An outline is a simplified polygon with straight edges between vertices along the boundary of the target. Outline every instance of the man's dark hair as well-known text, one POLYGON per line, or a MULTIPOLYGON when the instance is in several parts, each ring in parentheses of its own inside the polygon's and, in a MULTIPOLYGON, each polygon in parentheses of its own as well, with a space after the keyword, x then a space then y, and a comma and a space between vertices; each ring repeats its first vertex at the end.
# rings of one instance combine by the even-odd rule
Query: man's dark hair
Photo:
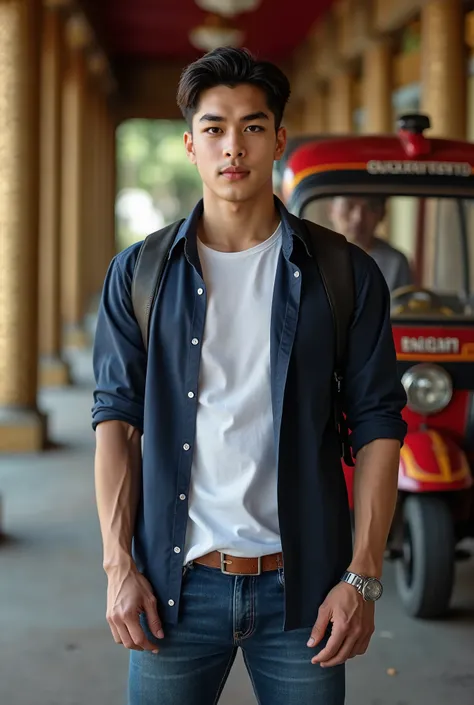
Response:
POLYGON ((186 67, 181 76, 178 89, 177 102, 187 123, 191 126, 193 117, 198 108, 200 97, 203 91, 221 85, 232 87, 242 84, 247 84, 259 87, 265 94, 268 107, 274 115, 276 128, 280 127, 285 107, 290 95, 290 86, 287 76, 275 65, 267 61, 256 60, 248 50, 227 47, 223 47, 210 52, 186 67))

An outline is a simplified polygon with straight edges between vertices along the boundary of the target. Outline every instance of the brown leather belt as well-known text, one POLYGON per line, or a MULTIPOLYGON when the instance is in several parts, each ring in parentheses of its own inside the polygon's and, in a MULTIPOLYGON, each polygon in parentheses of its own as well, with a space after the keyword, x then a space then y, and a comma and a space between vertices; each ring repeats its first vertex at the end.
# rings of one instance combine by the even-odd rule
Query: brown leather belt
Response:
POLYGON ((214 551, 201 557, 194 559, 194 562, 208 567, 220 569, 222 573, 230 575, 245 576, 251 576, 260 575, 262 572, 273 571, 283 567, 283 553, 277 553, 257 558, 242 558, 220 553, 219 551, 214 551))

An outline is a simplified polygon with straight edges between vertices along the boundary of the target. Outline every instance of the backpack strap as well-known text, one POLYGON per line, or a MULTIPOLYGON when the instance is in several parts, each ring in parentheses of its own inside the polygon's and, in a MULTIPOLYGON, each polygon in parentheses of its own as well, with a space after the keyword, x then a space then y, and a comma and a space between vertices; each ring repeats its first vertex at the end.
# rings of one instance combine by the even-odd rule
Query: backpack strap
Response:
POLYGON ((184 220, 180 220, 166 227, 147 236, 141 245, 134 269, 131 290, 131 296, 134 313, 140 328, 145 349, 146 351, 148 347, 149 328, 151 312, 157 295, 171 247, 184 220))
POLYGON ((342 400, 343 384, 346 362, 349 330, 355 307, 355 287, 353 270, 350 255, 349 244, 344 236, 307 220, 303 220, 311 239, 312 249, 323 283, 330 306, 333 319, 335 340, 334 388, 335 419, 341 444, 341 455, 348 466, 354 465, 350 448, 348 427, 345 418, 342 400))

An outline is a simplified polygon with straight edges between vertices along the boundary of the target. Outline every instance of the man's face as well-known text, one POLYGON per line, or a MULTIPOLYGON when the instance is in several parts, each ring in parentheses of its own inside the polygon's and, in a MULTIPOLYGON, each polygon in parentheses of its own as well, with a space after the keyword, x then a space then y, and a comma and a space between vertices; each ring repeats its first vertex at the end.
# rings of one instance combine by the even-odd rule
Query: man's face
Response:
POLYGON ((204 187, 216 197, 229 202, 244 202, 256 197, 266 188, 272 189, 272 175, 273 161, 281 159, 286 143, 286 131, 281 127, 276 133, 274 116, 267 106, 264 92, 255 86, 244 84, 235 87, 217 86, 202 93, 198 109, 193 118, 192 133, 185 133, 185 145, 187 154, 191 162, 196 165, 203 182, 204 187))
POLYGON ((363 247, 369 247, 374 236, 378 224, 383 220, 385 213, 385 206, 381 200, 361 197, 336 197, 330 205, 329 216, 335 230, 345 235, 347 239, 358 244, 363 247))

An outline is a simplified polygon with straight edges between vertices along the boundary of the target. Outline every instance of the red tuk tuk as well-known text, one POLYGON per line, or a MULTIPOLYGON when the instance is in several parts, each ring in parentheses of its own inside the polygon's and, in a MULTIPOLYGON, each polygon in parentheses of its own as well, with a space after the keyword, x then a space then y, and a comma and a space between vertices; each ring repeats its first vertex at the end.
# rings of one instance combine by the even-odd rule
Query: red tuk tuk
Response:
MULTIPOLYGON (((414 284, 392 291, 392 324, 400 374, 409 401, 403 415, 409 427, 399 467, 399 500, 388 543, 388 555, 396 560, 396 583, 402 603, 410 615, 423 618, 438 617, 448 610, 453 587, 456 560, 470 555, 460 542, 474 535, 474 194, 474 143, 430 138, 424 134, 430 120, 421 114, 400 117, 398 135, 316 138, 298 147, 288 158, 282 184, 283 195, 291 212, 336 230, 329 216, 334 198, 383 197, 386 214, 377 234, 405 254, 412 263, 414 284)), ((349 499, 352 504, 352 469, 345 467, 349 499)))

